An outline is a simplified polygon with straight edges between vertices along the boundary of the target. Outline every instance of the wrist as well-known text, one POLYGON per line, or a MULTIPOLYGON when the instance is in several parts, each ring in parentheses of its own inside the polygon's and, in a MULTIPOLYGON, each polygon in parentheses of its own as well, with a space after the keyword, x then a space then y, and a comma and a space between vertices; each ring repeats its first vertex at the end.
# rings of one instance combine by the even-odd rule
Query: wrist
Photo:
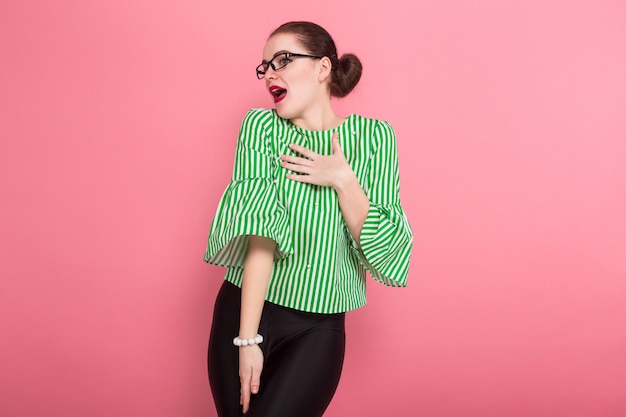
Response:
POLYGON ((258 328, 252 328, 246 329, 248 328, 241 327, 238 334, 237 335, 238 337, 244 339, 248 339, 256 337, 258 334, 258 328))
POLYGON ((361 188, 357 178, 352 169, 347 169, 342 175, 338 175, 334 181, 332 185, 335 190, 339 195, 349 193, 350 189, 357 187, 361 188))
POLYGON ((257 345, 263 342, 263 336, 259 334, 258 333, 255 337, 249 338, 234 337, 233 342, 234 346, 243 347, 257 345))

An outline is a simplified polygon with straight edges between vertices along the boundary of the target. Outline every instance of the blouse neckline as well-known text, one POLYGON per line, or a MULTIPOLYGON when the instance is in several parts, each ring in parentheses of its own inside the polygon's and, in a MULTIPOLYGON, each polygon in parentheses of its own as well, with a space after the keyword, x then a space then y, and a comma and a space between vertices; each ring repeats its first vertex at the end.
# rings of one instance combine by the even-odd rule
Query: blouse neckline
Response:
POLYGON ((294 124, 288 119, 284 119, 287 125, 288 126, 295 131, 303 135, 310 136, 324 136, 327 134, 331 134, 342 129, 349 124, 347 123, 352 120, 355 115, 353 112, 352 114, 348 115, 342 123, 336 127, 331 129, 323 130, 310 130, 302 128, 294 124))

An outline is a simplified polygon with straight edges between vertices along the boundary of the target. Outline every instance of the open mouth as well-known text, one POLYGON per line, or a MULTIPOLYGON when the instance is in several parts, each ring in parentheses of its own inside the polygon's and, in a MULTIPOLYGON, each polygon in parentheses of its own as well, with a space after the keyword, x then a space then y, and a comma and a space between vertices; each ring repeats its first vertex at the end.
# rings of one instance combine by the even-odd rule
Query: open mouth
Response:
POLYGON ((281 87, 275 86, 273 86, 269 88, 270 93, 274 98, 274 102, 277 103, 283 100, 287 94, 287 90, 281 87))

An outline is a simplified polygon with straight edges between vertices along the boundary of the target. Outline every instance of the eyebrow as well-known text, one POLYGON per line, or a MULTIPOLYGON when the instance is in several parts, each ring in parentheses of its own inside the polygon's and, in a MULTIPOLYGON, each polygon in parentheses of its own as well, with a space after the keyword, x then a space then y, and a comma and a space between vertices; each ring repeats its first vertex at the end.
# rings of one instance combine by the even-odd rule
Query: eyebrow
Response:
MULTIPOLYGON (((270 60, 275 58, 277 56, 281 54, 287 53, 291 53, 290 51, 284 50, 280 50, 274 54, 270 60)), ((264 59, 262 62, 262 63, 266 63, 270 61, 264 59)))

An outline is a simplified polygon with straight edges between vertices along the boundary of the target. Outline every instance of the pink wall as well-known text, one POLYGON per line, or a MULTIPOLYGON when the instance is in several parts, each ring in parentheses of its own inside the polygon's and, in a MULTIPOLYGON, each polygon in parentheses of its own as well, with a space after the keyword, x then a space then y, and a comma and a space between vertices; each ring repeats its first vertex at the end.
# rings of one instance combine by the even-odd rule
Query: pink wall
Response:
POLYGON ((426 416, 430 417, 551 416, 626 416, 626 9, 623 1, 363 1, 358 7, 326 0, 303 3, 282 0, 250 3, 165 0, 49 1, 4 1, 0 6, 0 95, 1 163, 0 416, 43 416, 214 416, 205 369, 205 352, 213 300, 224 271, 201 262, 212 214, 230 174, 237 130, 246 108, 272 105, 254 74, 267 33, 284 20, 305 19, 319 22, 333 33, 341 51, 355 51, 365 63, 364 78, 353 95, 337 104, 337 109, 390 120, 397 132, 401 156, 402 198, 416 235, 408 289, 394 290, 370 283, 369 306, 349 315, 348 354, 342 382, 327 416, 426 416))

